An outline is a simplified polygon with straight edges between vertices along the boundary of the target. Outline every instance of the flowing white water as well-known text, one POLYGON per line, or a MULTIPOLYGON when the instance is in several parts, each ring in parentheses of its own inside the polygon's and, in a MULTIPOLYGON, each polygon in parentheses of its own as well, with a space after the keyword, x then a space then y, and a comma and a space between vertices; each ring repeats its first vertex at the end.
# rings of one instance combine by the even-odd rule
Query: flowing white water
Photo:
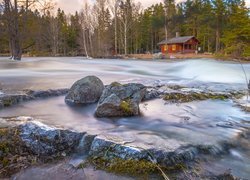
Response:
MULTIPOLYGON (((4 58, 0 58, 0 80, 2 86, 15 89, 26 88, 31 88, 35 89, 48 88, 69 87, 74 81, 87 75, 98 75, 105 83, 109 83, 113 81, 139 81, 150 84, 157 83, 175 83, 193 86, 204 86, 205 88, 228 89, 237 89, 242 88, 246 89, 245 78, 240 64, 232 62, 221 62, 206 59, 171 62, 166 62, 157 60, 151 61, 121 60, 86 60, 79 58, 27 58, 20 62, 16 62, 4 60, 4 58)), ((249 78, 250 76, 250 64, 245 64, 244 67, 249 78)))
MULTIPOLYGON (((96 134, 113 135, 121 137, 124 141, 131 142, 132 145, 137 145, 149 147, 168 147, 175 148, 182 145, 193 144, 216 144, 223 140, 228 140, 234 138, 242 129, 250 127, 250 118, 249 113, 244 112, 231 101, 210 100, 180 104, 166 104, 160 99, 147 102, 141 104, 142 117, 121 118, 111 119, 104 118, 98 119, 93 116, 96 104, 82 107, 73 107, 67 106, 64 102, 64 97, 56 97, 47 99, 27 102, 19 105, 4 109, 0 111, 0 117, 25 116, 31 116, 39 119, 46 124, 81 131, 86 131, 96 134)), ((240 64, 231 62, 221 62, 206 59, 170 62, 158 61, 108 60, 84 60, 80 58, 28 58, 20 62, 7 61, 0 57, 0 83, 3 89, 11 89, 15 90, 26 89, 36 89, 61 88, 70 87, 77 80, 88 75, 94 75, 98 76, 107 84, 113 81, 128 82, 140 82, 151 85, 164 84, 175 84, 206 89, 210 89, 223 91, 235 89, 235 90, 246 89, 245 78, 240 64)), ((239 168, 240 159, 237 159, 235 165, 231 168, 236 168, 239 175, 246 176, 250 171, 249 167, 250 161, 242 162, 246 164, 245 168, 239 168)), ((244 64, 248 78, 250 76, 250 64, 244 64)), ((232 158, 245 156, 235 151, 231 153, 232 158)))

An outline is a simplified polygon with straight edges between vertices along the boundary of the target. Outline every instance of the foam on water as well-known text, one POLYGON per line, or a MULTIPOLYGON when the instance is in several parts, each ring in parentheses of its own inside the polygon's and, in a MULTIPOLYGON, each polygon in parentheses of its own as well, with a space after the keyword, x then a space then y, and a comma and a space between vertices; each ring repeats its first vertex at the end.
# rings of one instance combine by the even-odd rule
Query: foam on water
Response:
MULTIPOLYGON (((97 59, 89 60, 85 60, 78 57, 67 57, 53 58, 25 58, 20 62, 5 61, 0 57, 0 80, 6 88, 20 89, 31 88, 35 89, 54 88, 61 88, 70 87, 74 81, 88 75, 95 75, 100 77, 106 84, 115 81, 135 81, 135 80, 149 84, 161 83, 163 84, 168 83, 181 84, 191 86, 215 87, 222 90, 227 89, 246 89, 246 83, 243 71, 240 64, 232 62, 221 62, 213 60, 205 59, 181 61, 162 61, 157 60, 151 61, 121 60, 111 60, 107 59, 103 60, 97 59)), ((243 64, 248 77, 250 77, 250 64, 243 64)))
MULTIPOLYGON (((230 63, 220 62, 212 60, 189 60, 191 61, 186 61, 178 63, 175 64, 173 68, 177 71, 170 73, 170 75, 174 75, 181 78, 197 80, 198 81, 210 82, 221 83, 246 83, 245 76, 241 65, 237 63, 230 63)), ((247 76, 250 77, 250 65, 248 64, 244 64, 244 68, 246 69, 247 76)))

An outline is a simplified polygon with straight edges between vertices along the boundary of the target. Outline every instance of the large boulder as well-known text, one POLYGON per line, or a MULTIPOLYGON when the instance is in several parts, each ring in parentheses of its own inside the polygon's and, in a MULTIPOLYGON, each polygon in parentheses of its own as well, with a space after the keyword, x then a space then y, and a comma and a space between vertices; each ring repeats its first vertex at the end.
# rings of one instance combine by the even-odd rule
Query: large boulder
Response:
POLYGON ((103 82, 97 77, 93 76, 88 76, 75 82, 69 91, 65 98, 65 102, 67 103, 74 104, 85 104, 97 102, 101 96, 104 88, 103 82))
POLYGON ((144 85, 140 84, 133 83, 122 85, 118 83, 112 83, 111 85, 107 86, 104 90, 102 95, 98 103, 97 108, 95 114, 98 117, 113 117, 132 116, 140 115, 139 104, 142 100, 144 97, 146 92, 146 88, 144 85))

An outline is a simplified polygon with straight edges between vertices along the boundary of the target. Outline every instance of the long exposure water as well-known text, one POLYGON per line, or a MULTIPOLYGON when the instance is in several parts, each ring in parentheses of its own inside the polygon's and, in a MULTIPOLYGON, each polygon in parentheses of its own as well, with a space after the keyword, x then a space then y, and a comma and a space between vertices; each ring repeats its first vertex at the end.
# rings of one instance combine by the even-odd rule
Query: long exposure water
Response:
MULTIPOLYGON (((0 117, 27 116, 35 117, 37 119, 46 124, 78 131, 86 131, 90 133, 119 137, 128 144, 146 147, 173 148, 190 144, 218 144, 222 141, 232 139, 240 132, 246 128, 250 128, 250 118, 249 113, 243 111, 235 105, 232 100, 209 100, 178 104, 166 104, 163 100, 159 99, 145 102, 140 105, 143 116, 127 118, 114 118, 110 119, 106 118, 97 119, 94 115, 96 104, 85 106, 77 106, 73 107, 67 106, 64 102, 64 96, 56 97, 27 102, 8 108, 0 110, 0 117)), ((181 61, 161 61, 157 60, 151 61, 125 60, 86 60, 79 58, 25 58, 20 62, 14 62, 0 57, 0 90, 45 89, 68 88, 77 80, 88 75, 95 75, 101 78, 105 84, 115 81, 124 83, 129 82, 140 82, 147 85, 174 84, 191 87, 221 91, 246 89, 246 80, 240 64, 233 62, 220 62, 213 60, 205 59, 181 61)), ((231 168, 236 175, 246 178, 250 175, 250 158, 246 152, 233 151, 230 155, 219 160, 216 167, 227 169, 231 168), (241 158, 235 158, 235 154, 239 154, 241 158)), ((243 64, 248 77, 250 77, 250 64, 243 64)))

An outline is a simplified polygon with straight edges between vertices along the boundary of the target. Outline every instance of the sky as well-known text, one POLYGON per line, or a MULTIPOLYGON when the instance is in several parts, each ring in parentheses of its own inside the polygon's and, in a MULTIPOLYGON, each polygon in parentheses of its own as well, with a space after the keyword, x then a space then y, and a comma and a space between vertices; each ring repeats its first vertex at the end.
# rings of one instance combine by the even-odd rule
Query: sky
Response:
MULTIPOLYGON (((67 13, 74 13, 76 11, 81 9, 84 1, 82 0, 57 0, 57 6, 64 10, 67 13)), ((163 0, 135 0, 135 2, 140 2, 144 8, 151 6, 153 4, 163 2, 163 0)), ((91 1, 95 1, 93 0, 89 0, 89 2, 91 1)))
MULTIPOLYGON (((82 7, 82 5, 84 1, 82 0, 57 0, 57 6, 64 10, 67 13, 74 13, 75 11, 79 11, 82 7)), ((135 0, 136 2, 140 2, 144 8, 151 6, 153 4, 163 2, 163 0, 135 0)), ((250 6, 250 0, 245 0, 246 3, 249 8, 250 6)), ((182 0, 177 0, 177 2, 180 1, 182 0)), ((95 0, 91 0, 89 1, 93 1, 95 0)))

